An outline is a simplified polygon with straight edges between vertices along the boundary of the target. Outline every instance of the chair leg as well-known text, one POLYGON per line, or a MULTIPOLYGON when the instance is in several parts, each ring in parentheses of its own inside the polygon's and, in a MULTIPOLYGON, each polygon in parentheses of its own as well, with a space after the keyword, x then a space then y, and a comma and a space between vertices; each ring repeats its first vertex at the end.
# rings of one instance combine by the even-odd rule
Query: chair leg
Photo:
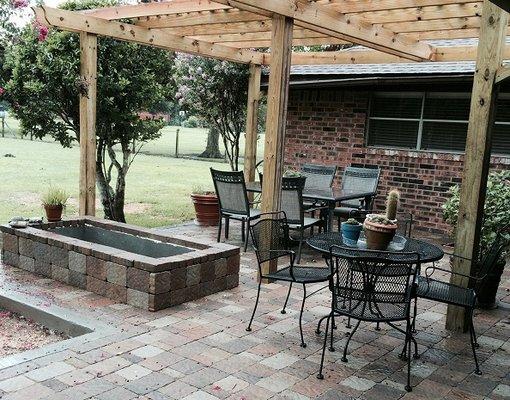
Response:
POLYGON ((297 264, 301 263, 300 262, 301 257, 302 245, 304 238, 304 229, 301 229, 300 232, 299 243, 297 259, 297 264))
POLYGON ((226 216, 225 219, 225 239, 228 239, 229 237, 229 224, 230 220, 228 216, 226 216))
POLYGON ((317 328, 315 332, 316 334, 320 334, 321 332, 320 327, 323 321, 329 317, 329 314, 325 316, 320 319, 318 323, 317 328))
POLYGON ((408 392, 411 392, 412 390, 410 379, 411 373, 411 338, 412 340, 411 323, 409 319, 407 321, 406 333, 407 353, 407 384, 404 389, 408 392))
MULTIPOLYGON (((315 218, 315 211, 312 211, 311 214, 311 218, 315 218)), ((313 227, 312 225, 310 234, 313 235, 314 231, 314 225, 313 227)), ((320 231, 319 232, 320 234, 320 231)))
POLYGON ((243 232, 243 233, 244 239, 243 237, 244 243, 244 252, 248 251, 247 250, 247 249, 249 238, 250 221, 248 218, 246 226, 246 234, 244 234, 244 221, 243 224, 243 228, 242 226, 243 232))
POLYGON ((288 291, 284 305, 282 311, 281 309, 281 314, 286 314, 286 308, 290 295, 292 287, 293 282, 290 282, 289 290, 288 291))
MULTIPOLYGON (((241 221, 241 236, 242 242, 245 242, 245 221, 243 218, 241 221)), ((244 251, 246 252, 246 247, 244 251)))
POLYGON ((257 295, 256 300, 252 314, 250 320, 248 327, 247 326, 246 331, 251 331, 251 325, 253 321, 256 310, 258 305, 260 293, 262 279, 260 277, 258 284, 257 295))
POLYGON ((217 242, 220 242, 221 238, 222 224, 223 218, 220 214, 218 229, 217 240, 217 242))
POLYGON ((321 358, 320 369, 317 378, 322 380, 324 377, 322 373, 324 361, 326 345, 327 343, 327 338, 330 320, 333 313, 333 311, 327 316, 325 334, 321 358))
POLYGON ((299 345, 303 348, 306 348, 306 344, 304 341, 302 325, 302 317, 305 303, 306 299, 306 286, 303 282, 303 297, 302 304, 300 312, 299 323, 300 332, 301 340, 301 345, 299 345))
POLYGON ((416 324, 417 308, 417 295, 414 300, 414 313, 412 323, 412 327, 411 331, 412 333, 416 333, 415 322, 416 324))
POLYGON ((473 310, 471 309, 469 313, 470 321, 470 338, 473 355, 475 363, 475 374, 479 375, 483 374, 482 373, 479 367, 479 364, 476 352, 476 335, 474 327, 473 318, 473 310))
POLYGON ((380 331, 381 330, 380 325, 380 324, 378 321, 376 324, 376 328, 375 329, 376 331, 380 331))
POLYGON ((333 312, 331 319, 332 319, 331 324, 331 331, 330 342, 330 346, 328 350, 331 352, 335 352, 335 349, 333 344, 334 342, 334 334, 333 330, 336 328, 335 323, 335 316, 333 312))
POLYGON ((358 320, 358 321, 354 328, 350 334, 346 342, 343 353, 343 357, 341 359, 342 362, 346 362, 348 361, 346 356, 347 354, 348 346, 354 334, 358 328, 361 322, 361 320, 358 320))

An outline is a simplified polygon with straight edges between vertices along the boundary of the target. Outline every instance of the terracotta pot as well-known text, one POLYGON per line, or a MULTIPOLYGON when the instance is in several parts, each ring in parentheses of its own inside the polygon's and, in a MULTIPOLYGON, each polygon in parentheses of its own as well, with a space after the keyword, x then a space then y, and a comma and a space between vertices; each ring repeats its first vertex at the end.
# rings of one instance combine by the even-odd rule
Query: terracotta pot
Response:
POLYGON ((198 194, 191 194, 191 198, 193 202, 195 210, 196 215, 195 224, 203 226, 214 226, 218 225, 219 219, 219 204, 218 199, 215 193, 211 192, 210 193, 198 194))
POLYGON ((364 230, 367 244, 367 248, 373 250, 386 250, 388 246, 392 240, 395 234, 398 227, 396 224, 390 225, 386 225, 372 222, 367 219, 364 223, 364 230))
POLYGON ((48 222, 56 222, 61 221, 62 217, 63 210, 63 206, 61 205, 44 205, 44 207, 46 214, 48 222))

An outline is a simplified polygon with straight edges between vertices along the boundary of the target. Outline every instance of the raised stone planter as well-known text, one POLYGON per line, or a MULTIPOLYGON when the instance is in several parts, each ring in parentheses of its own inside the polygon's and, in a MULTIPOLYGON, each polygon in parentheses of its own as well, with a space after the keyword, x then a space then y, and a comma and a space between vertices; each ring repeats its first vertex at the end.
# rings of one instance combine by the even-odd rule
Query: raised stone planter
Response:
POLYGON ((114 300, 152 311, 159 310, 238 286, 240 257, 239 248, 224 243, 211 243, 178 235, 164 235, 151 230, 96 218, 86 217, 21 229, 14 229, 7 225, 0 226, 0 239, 3 263, 14 266, 105 296, 114 300), (165 243, 184 248, 186 253, 156 258, 59 234, 59 228, 84 226, 97 227, 140 238, 149 239, 156 244, 165 243))

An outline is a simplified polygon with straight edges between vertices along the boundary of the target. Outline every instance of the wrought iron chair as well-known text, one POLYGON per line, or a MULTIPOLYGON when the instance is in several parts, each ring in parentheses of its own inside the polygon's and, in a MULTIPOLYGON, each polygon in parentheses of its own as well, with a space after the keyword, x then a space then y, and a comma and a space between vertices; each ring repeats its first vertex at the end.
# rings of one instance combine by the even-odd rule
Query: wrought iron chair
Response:
MULTIPOLYGON (((337 166, 330 166, 314 164, 304 164, 301 168, 300 175, 306 177, 305 186, 305 190, 326 190, 331 187, 337 170, 337 166)), ((315 201, 311 202, 304 201, 305 212, 310 213, 311 218, 315 218, 316 212, 319 212, 319 216, 323 221, 324 226, 326 217, 325 210, 327 210, 327 205, 322 202, 315 201)), ((313 226, 310 231, 313 235, 313 226)))
POLYGON ((229 231, 229 225, 230 219, 241 221, 242 227, 242 240, 244 243, 244 250, 246 253, 248 242, 249 234, 248 234, 251 221, 259 218, 261 211, 250 207, 250 203, 247 195, 244 176, 243 172, 239 171, 220 171, 210 168, 215 188, 216 193, 218 197, 220 209, 220 216, 217 240, 219 243, 221 236, 223 217, 225 220, 225 238, 228 239, 229 231))
POLYGON ((297 231, 299 235, 298 239, 299 243, 297 258, 297 263, 299 263, 301 258, 302 244, 304 240, 304 234, 305 230, 316 225, 320 226, 322 222, 320 218, 305 217, 305 211, 302 194, 307 177, 294 177, 292 178, 282 178, 282 190, 280 204, 280 209, 285 212, 290 231, 291 230, 297 231))
MULTIPOLYGON (((380 172, 380 168, 370 168, 346 167, 341 182, 341 188, 347 190, 367 191, 376 193, 379 184, 380 172)), ((339 227, 342 218, 347 218, 352 210, 361 210, 359 209, 372 210, 375 194, 371 199, 369 204, 365 204, 365 199, 354 199, 342 202, 339 207, 335 208, 334 213, 338 218, 339 227)))
MULTIPOLYGON (((475 271, 474 275, 467 275, 440 268, 435 265, 426 268, 424 276, 419 275, 417 279, 416 292, 416 297, 462 307, 466 310, 470 323, 469 322, 470 339, 475 365, 475 373, 480 375, 481 373, 475 348, 479 347, 473 322, 473 316, 476 305, 477 297, 477 293, 487 284, 488 278, 495 268, 502 253, 510 244, 510 239, 504 234, 509 227, 506 227, 497 234, 496 238, 487 253, 483 257, 480 262, 475 262, 475 271), (469 287, 466 288, 452 283, 432 279, 431 276, 435 271, 442 271, 469 280, 469 287)), ((416 300, 415 302, 413 324, 413 330, 415 324, 417 309, 416 300)), ((472 262, 472 260, 451 253, 451 256, 464 259, 472 262)))
MULTIPOLYGON (((329 261, 332 278, 334 270, 339 279, 335 282, 330 278, 330 289, 332 293, 331 311, 327 318, 319 373, 316 377, 323 379, 322 373, 330 321, 334 323, 335 315, 344 316, 358 321, 349 335, 343 351, 342 361, 347 362, 347 353, 349 344, 361 322, 378 323, 386 323, 405 335, 405 342, 401 357, 407 359, 407 381, 406 390, 411 392, 410 377, 411 341, 415 347, 415 359, 418 355, 416 342, 412 335, 411 328, 411 303, 413 287, 420 264, 420 256, 416 253, 398 253, 353 249, 333 245, 330 250, 329 261), (404 330, 394 324, 394 322, 406 321, 406 329, 404 330)), ((334 352, 333 343, 333 334, 330 338, 330 350, 334 352)))
POLYGON ((302 316, 306 298, 315 293, 315 292, 307 296, 306 285, 311 283, 328 282, 332 273, 330 268, 325 268, 295 265, 296 252, 289 250, 289 228, 285 214, 286 213, 281 211, 277 212, 261 214, 261 220, 250 227, 250 231, 257 259, 259 272, 259 280, 256 300, 249 324, 246 330, 251 332, 251 327, 258 304, 262 279, 290 282, 289 290, 281 313, 285 314, 293 283, 303 284, 303 297, 299 319, 299 323, 301 342, 301 347, 307 347, 303 337, 302 324, 302 316), (289 262, 282 266, 277 266, 277 270, 273 272, 265 273, 262 268, 262 264, 266 262, 276 262, 283 257, 288 257, 289 262))

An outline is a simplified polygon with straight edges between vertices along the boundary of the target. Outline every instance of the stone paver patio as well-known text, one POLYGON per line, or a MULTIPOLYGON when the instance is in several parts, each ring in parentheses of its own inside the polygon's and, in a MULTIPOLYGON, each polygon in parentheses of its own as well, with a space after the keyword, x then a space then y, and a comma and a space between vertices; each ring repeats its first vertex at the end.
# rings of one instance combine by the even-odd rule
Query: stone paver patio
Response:
MULTIPOLYGON (((347 330, 342 322, 335 333, 337 352, 326 352, 325 378, 322 382, 315 378, 319 365, 322 337, 314 333, 317 320, 328 312, 329 294, 325 289, 307 300, 304 317, 304 330, 308 348, 299 347, 298 317, 302 293, 299 287, 293 290, 286 315, 280 313, 288 287, 280 284, 264 285, 252 333, 245 330, 256 296, 256 265, 253 252, 241 254, 241 282, 239 287, 155 313, 131 307, 6 265, 0 268, 0 281, 5 288, 33 296, 43 306, 53 304, 69 309, 87 318, 107 324, 112 328, 108 334, 87 340, 77 340, 65 349, 0 369, 0 397, 5 400, 24 399, 74 400, 89 399, 105 400, 116 399, 205 399, 351 399, 510 399, 510 322, 508 309, 477 312, 475 322, 481 347, 478 351, 483 376, 475 376, 468 335, 453 335, 444 329, 445 306, 420 300, 416 334, 421 358, 412 362, 413 393, 405 393, 405 363, 397 357, 403 343, 402 336, 390 328, 383 327, 381 332, 376 331, 374 326, 364 324, 352 339, 348 364, 339 361, 347 330)), ((171 229, 181 233, 214 240, 215 230, 186 225, 171 229)), ((510 303, 510 275, 507 267, 498 295, 501 300, 510 303)), ((321 263, 319 255, 306 252, 301 263, 321 263)), ((239 243, 238 227, 234 225, 231 230, 231 243, 239 243)))

